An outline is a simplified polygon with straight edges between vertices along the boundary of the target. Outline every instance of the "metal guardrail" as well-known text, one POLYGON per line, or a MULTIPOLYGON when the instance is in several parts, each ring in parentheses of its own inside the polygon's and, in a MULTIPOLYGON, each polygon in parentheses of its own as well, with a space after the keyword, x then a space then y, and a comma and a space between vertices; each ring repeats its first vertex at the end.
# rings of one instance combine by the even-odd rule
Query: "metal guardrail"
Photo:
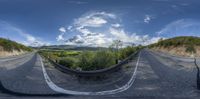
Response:
POLYGON ((119 70, 121 67, 123 65, 127 63, 128 63, 128 61, 136 55, 137 55, 139 51, 136 52, 132 54, 128 57, 124 59, 124 60, 117 64, 109 67, 109 68, 102 69, 98 70, 88 71, 80 71, 71 69, 65 66, 59 64, 55 62, 49 58, 47 58, 55 67, 56 68, 62 72, 70 74, 74 74, 80 76, 95 76, 105 74, 107 74, 111 72, 119 70))

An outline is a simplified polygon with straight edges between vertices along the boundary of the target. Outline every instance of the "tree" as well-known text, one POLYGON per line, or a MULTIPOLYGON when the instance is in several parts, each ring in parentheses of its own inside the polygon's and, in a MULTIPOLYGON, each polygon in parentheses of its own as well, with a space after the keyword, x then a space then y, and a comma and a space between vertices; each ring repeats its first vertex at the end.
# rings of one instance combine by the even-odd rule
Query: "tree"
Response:
POLYGON ((114 40, 112 46, 118 50, 121 46, 122 48, 123 42, 121 40, 114 40))
POLYGON ((116 55, 115 53, 116 57, 116 63, 118 63, 119 55, 118 56, 120 47, 122 48, 123 44, 124 43, 120 40, 114 40, 111 46, 115 49, 116 49, 116 55))
POLYGON ((163 41, 163 38, 161 38, 157 41, 159 42, 163 41))

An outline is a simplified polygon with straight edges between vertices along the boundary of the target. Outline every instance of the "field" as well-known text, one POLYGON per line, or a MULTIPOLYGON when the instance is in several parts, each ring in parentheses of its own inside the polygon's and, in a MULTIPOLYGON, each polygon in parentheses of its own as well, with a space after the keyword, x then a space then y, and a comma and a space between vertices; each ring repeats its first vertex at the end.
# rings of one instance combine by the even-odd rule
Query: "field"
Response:
POLYGON ((61 65, 65 66, 71 69, 83 71, 99 70, 102 69, 107 68, 113 65, 118 64, 119 61, 124 59, 133 53, 142 48, 141 46, 137 47, 132 47, 128 46, 130 47, 123 48, 116 50, 118 49, 108 49, 92 51, 88 50, 81 51, 67 50, 43 50, 39 51, 40 54, 48 58, 49 58, 54 61, 61 65))

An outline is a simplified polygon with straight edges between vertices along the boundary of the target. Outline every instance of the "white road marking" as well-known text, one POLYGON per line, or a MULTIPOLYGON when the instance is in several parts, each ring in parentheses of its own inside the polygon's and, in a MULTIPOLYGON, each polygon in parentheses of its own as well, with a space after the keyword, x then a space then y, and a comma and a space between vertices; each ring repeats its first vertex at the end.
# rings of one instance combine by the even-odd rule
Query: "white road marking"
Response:
POLYGON ((46 82, 51 89, 59 93, 67 94, 78 95, 105 95, 114 94, 125 91, 126 90, 130 88, 135 80, 136 76, 137 69, 139 64, 140 59, 140 55, 141 53, 140 51, 139 56, 137 60, 136 66, 134 70, 133 74, 130 80, 123 86, 116 89, 103 91, 95 92, 86 92, 76 91, 64 89, 60 87, 53 83, 47 73, 43 64, 41 56, 39 56, 41 62, 42 68, 42 69, 44 76, 46 82))

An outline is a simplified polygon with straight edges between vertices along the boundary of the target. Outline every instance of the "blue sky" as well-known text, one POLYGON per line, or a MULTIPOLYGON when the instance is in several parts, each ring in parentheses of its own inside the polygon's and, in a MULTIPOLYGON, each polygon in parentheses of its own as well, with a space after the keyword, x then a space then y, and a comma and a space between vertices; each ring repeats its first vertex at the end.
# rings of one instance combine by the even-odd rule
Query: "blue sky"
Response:
POLYGON ((8 38, 27 45, 32 46, 36 46, 58 44, 76 45, 93 46, 103 46, 107 47, 111 44, 113 40, 119 39, 123 41, 124 45, 128 45, 132 43, 141 44, 148 44, 156 42, 159 38, 167 38, 177 36, 200 36, 200 15, 199 11, 200 7, 200 0, 0 0, 0 37, 8 38))

